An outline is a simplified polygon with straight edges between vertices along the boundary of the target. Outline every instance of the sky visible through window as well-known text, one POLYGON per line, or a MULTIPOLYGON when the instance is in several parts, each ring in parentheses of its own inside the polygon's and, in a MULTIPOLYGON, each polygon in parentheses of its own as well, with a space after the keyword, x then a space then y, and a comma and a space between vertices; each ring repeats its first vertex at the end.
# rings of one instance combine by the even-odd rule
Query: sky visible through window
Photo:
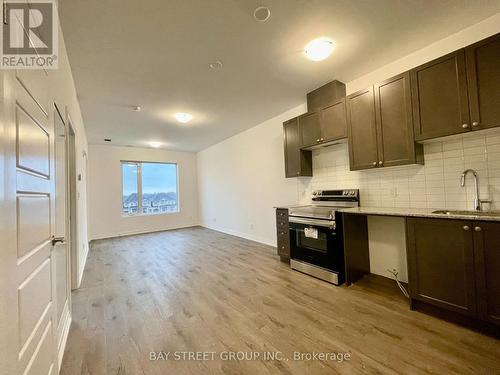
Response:
POLYGON ((127 215, 178 212, 177 189, 177 165, 169 163, 130 163, 122 162, 123 192, 123 213, 127 215), (138 197, 139 187, 142 186, 142 196, 138 197), (142 179, 138 178, 139 169, 141 172, 142 179))
POLYGON ((123 176, 123 196, 127 196, 133 193, 137 193, 137 165, 133 164, 122 164, 123 176))
POLYGON ((177 180, 176 164, 142 163, 142 179, 143 183, 142 186, 143 194, 149 193, 168 192, 176 192, 177 180))

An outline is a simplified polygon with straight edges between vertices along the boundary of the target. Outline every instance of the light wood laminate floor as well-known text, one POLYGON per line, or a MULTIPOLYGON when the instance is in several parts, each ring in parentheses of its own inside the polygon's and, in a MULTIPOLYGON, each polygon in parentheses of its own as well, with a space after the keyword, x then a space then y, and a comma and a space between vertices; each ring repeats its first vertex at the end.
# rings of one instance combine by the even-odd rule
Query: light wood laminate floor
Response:
POLYGON ((98 241, 92 244, 81 288, 73 293, 73 320, 61 371, 64 375, 87 374, 390 374, 500 374, 500 342, 495 339, 417 312, 410 311, 405 300, 397 290, 376 278, 370 278, 350 287, 337 287, 292 270, 280 261, 271 247, 206 229, 197 227, 98 241), (195 361, 150 361, 150 351, 177 352, 186 351, 215 352, 215 360, 195 361), (351 360, 340 363, 333 361, 293 361, 294 352, 350 352, 351 360), (220 355, 229 352, 283 352, 282 360, 220 360, 220 355))

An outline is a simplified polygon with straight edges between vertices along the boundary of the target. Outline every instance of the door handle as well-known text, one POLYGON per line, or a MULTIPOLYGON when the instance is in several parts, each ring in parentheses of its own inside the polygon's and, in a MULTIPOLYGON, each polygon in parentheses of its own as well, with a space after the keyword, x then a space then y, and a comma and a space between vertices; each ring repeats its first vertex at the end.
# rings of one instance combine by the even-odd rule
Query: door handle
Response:
POLYGON ((66 242, 65 237, 57 237, 53 235, 51 238, 52 247, 59 243, 64 244, 66 242))

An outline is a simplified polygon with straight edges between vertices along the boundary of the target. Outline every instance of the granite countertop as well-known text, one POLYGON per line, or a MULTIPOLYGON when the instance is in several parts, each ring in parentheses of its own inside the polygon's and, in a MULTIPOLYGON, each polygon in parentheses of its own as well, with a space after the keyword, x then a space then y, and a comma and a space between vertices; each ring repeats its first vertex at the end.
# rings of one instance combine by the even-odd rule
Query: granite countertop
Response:
POLYGON ((353 208, 340 209, 339 211, 344 213, 364 215, 398 216, 401 217, 416 217, 439 218, 482 221, 500 221, 500 212, 496 211, 489 214, 486 212, 481 212, 479 215, 473 212, 464 212, 447 214, 439 213, 433 213, 434 209, 403 208, 366 207, 357 207, 353 208))

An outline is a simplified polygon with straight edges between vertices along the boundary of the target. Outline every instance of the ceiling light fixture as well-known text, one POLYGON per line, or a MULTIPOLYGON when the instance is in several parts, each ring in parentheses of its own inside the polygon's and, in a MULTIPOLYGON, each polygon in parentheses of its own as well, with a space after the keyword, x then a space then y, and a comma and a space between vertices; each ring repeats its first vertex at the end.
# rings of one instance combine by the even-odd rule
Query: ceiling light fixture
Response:
POLYGON ((187 113, 175 113, 174 116, 177 121, 182 123, 186 123, 192 120, 193 118, 193 116, 191 114, 187 113))
POLYGON ((253 15, 255 20, 260 21, 258 22, 263 22, 267 21, 270 17, 271 13, 269 8, 262 6, 258 6, 254 11, 253 15))
POLYGON ((327 58, 332 53, 335 48, 335 43, 331 40, 327 38, 323 37, 322 38, 318 38, 311 41, 305 46, 304 52, 307 58, 313 61, 321 61, 327 58))
POLYGON ((149 143, 151 147, 156 148, 158 148, 163 144, 160 142, 153 141, 155 142, 151 142, 149 143))
POLYGON ((140 112, 142 109, 142 107, 140 106, 132 106, 133 111, 138 112, 140 112))

